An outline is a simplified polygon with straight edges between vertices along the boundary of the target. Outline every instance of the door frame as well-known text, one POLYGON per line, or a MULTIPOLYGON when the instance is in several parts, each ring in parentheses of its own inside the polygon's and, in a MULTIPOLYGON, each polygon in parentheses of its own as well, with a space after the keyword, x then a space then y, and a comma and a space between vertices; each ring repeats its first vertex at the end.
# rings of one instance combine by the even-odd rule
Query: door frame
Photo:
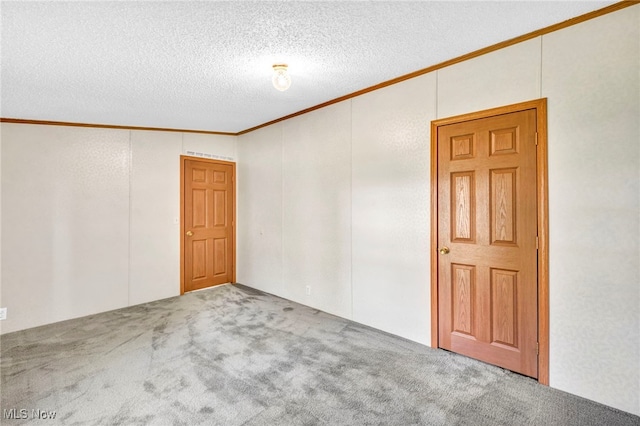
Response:
POLYGON ((439 344, 438 327, 438 258, 437 254, 438 228, 438 127, 451 124, 533 109, 536 110, 537 155, 536 164, 536 186, 538 241, 538 257, 537 261, 538 283, 538 382, 545 385, 549 385, 549 280, 548 261, 549 255, 548 240, 548 177, 547 154, 547 98, 543 98, 535 100, 435 120, 431 122, 431 272, 431 346, 437 348, 439 344))
POLYGON ((185 223, 184 217, 185 205, 185 183, 184 174, 186 161, 191 160, 226 165, 230 165, 232 168, 232 233, 232 275, 231 282, 235 284, 236 278, 236 187, 235 177, 236 175, 236 163, 228 161, 181 155, 180 158, 180 295, 184 295, 185 291, 185 223))

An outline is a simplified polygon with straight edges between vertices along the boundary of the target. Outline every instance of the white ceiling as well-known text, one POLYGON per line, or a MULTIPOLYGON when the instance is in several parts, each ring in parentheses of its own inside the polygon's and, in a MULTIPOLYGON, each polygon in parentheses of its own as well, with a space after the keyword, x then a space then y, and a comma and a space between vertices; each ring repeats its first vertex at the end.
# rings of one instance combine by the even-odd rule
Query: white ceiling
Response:
POLYGON ((427 1, 220 2, 216 1, 149 2, 143 1, 25 2, 1 1, 1 117, 135 126, 237 132, 379 83, 612 4, 615 1, 466 1, 431 2, 427 1), (272 63, 288 62, 293 83, 287 92, 277 92, 270 83, 272 63))

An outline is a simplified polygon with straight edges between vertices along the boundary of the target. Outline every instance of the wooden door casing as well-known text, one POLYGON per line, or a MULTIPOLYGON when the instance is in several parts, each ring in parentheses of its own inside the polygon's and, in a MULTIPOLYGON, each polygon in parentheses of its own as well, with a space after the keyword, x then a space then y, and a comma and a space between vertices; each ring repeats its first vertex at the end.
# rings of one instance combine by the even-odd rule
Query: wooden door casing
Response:
POLYGON ((537 378, 542 383, 548 383, 548 294, 546 200, 546 100, 541 100, 432 122, 432 329, 432 346, 444 348, 495 364, 537 378), (438 254, 438 248, 449 247, 449 255, 438 254))
POLYGON ((181 293, 235 281, 235 163, 187 157, 182 156, 181 162, 181 293))

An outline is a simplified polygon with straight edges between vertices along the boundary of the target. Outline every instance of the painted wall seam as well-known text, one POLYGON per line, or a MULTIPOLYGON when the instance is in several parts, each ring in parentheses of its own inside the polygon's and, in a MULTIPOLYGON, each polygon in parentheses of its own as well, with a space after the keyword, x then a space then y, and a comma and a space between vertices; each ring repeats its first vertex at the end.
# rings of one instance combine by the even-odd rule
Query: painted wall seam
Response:
POLYGON ((540 36, 540 53, 539 78, 538 82, 539 90, 539 98, 543 98, 543 94, 542 96, 543 90, 542 84, 543 78, 543 44, 544 36, 540 36))
POLYGON ((350 315, 349 319, 353 320, 354 316, 354 305, 353 282, 353 270, 354 266, 353 261, 353 229, 354 225, 353 206, 353 131, 354 127, 353 116, 353 99, 349 99, 350 111, 350 154, 349 152, 350 160, 350 260, 350 281, 349 279, 351 301, 350 306, 350 315))
POLYGON ((284 281, 284 255, 285 251, 284 236, 284 168, 284 127, 282 123, 278 124, 280 131, 280 247, 282 248, 280 251, 280 284, 282 288, 282 292, 288 296, 285 297, 290 297, 284 281))
POLYGON ((133 158, 132 135, 132 131, 128 130, 129 140, 129 146, 128 144, 129 154, 128 183, 129 183, 128 188, 129 209, 128 228, 128 257, 127 255, 128 262, 127 285, 127 305, 131 307, 131 272, 132 264, 131 266, 132 243, 132 213, 133 205, 132 200, 133 158))

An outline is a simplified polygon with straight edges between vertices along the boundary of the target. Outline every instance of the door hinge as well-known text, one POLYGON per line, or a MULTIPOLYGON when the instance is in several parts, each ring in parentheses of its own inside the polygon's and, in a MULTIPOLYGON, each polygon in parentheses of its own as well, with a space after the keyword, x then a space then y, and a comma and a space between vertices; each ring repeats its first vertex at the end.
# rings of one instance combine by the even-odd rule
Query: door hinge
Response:
POLYGON ((536 354, 539 355, 539 344, 537 341, 536 346, 536 354))
POLYGON ((535 144, 538 145, 538 132, 536 132, 535 135, 535 144))
POLYGON ((539 248, 539 238, 540 237, 536 236, 536 250, 540 249, 539 248))

